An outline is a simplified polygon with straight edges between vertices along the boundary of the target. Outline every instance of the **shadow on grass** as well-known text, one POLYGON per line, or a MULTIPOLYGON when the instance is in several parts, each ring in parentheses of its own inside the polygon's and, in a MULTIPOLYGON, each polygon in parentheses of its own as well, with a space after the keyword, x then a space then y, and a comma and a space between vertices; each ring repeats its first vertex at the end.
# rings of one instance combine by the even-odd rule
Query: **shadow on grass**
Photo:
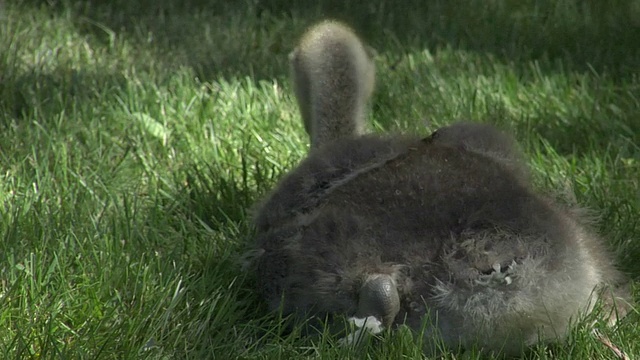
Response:
POLYGON ((223 174, 223 170, 213 165, 202 168, 194 167, 186 172, 185 186, 182 198, 182 204, 178 204, 180 208, 185 209, 196 222, 202 222, 214 230, 220 230, 233 224, 244 223, 251 217, 250 210, 257 200, 268 191, 268 187, 275 182, 274 177, 275 171, 263 171, 257 164, 250 169, 247 164, 242 161, 242 171, 240 177, 232 174, 223 174))
MULTIPOLYGON (((50 0, 49 7, 56 12, 71 12, 80 30, 106 41, 109 35, 125 36, 135 43, 145 38, 160 48, 158 54, 171 64, 176 51, 186 54, 186 60, 182 65, 193 67, 206 79, 222 76, 242 76, 251 74, 257 78, 270 78, 281 75, 286 68, 283 60, 304 27, 322 18, 330 17, 343 20, 354 26, 363 37, 380 51, 399 51, 414 48, 420 49, 447 46, 473 51, 490 53, 507 63, 518 64, 540 59, 554 69, 560 60, 565 71, 572 70, 606 72, 619 79, 633 75, 640 66, 640 48, 636 45, 640 34, 640 3, 636 0, 599 1, 551 0, 501 1, 471 0, 414 0, 398 3, 390 0, 371 2, 320 0, 313 5, 301 0, 273 0, 219 1, 187 0, 96 1, 50 0), (222 40, 221 45, 199 54, 198 47, 215 44, 210 40, 222 40), (387 48, 394 43, 394 49, 387 48)), ((23 6, 42 6, 40 1, 22 0, 23 6)))
MULTIPOLYGON (((60 67, 52 70, 44 70, 34 67, 6 80, 0 82, 0 108, 4 113, 4 119, 37 119, 44 122, 57 121, 53 118, 47 117, 45 115, 58 114, 72 114, 76 105, 81 104, 90 108, 98 109, 103 102, 102 93, 88 92, 87 89, 101 89, 106 93, 115 92, 125 86, 126 82, 123 74, 100 72, 60 67)), ((5 126, 9 124, 0 124, 5 126)))

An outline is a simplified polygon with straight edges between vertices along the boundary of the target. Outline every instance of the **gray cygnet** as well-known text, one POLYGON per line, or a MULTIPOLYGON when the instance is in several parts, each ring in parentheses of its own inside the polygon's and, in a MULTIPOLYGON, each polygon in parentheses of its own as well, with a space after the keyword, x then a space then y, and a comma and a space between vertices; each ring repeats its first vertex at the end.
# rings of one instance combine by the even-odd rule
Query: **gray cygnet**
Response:
POLYGON ((428 137, 365 134, 366 109, 373 89, 375 68, 371 52, 346 25, 326 20, 310 28, 290 56, 294 88, 311 144, 309 156, 284 178, 260 206, 254 219, 257 232, 255 246, 262 254, 255 259, 258 289, 273 311, 280 310, 301 320, 337 315, 377 319, 385 328, 405 324, 428 337, 439 336, 450 348, 477 346, 487 352, 514 354, 539 341, 561 340, 567 336, 571 323, 590 311, 599 297, 609 308, 612 323, 627 312, 625 278, 618 272, 601 240, 584 226, 575 212, 533 191, 523 156, 513 138, 487 124, 459 123, 438 130, 428 137))

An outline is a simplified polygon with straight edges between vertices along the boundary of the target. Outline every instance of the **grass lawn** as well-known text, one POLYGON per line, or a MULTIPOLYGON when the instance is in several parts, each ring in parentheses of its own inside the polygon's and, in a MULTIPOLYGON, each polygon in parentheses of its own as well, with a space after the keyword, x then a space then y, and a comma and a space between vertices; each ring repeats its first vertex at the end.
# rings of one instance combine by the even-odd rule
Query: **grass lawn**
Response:
MULTIPOLYGON (((621 267, 633 279, 640 277, 640 0, 460 0, 354 1, 322 0, 313 5, 304 1, 264 0, 111 0, 6 0, 0 6, 0 359, 138 359, 421 358, 420 350, 405 330, 389 334, 359 350, 340 348, 331 336, 309 339, 283 332, 282 322, 270 315, 253 291, 254 278, 242 271, 240 257, 251 240, 250 207, 306 155, 308 144, 288 80, 287 54, 306 26, 326 16, 341 18, 354 26, 377 51, 378 83, 371 112, 375 130, 425 133, 461 118, 491 122, 516 134, 531 162, 537 187, 589 208, 597 217, 594 226, 615 253, 621 267)), ((577 326, 566 345, 537 346, 527 358, 614 358, 614 353, 591 336, 586 322, 577 326)), ((632 358, 640 356, 639 314, 631 313, 617 329, 600 329, 632 358)), ((450 353, 445 358, 476 358, 476 352, 450 353)))

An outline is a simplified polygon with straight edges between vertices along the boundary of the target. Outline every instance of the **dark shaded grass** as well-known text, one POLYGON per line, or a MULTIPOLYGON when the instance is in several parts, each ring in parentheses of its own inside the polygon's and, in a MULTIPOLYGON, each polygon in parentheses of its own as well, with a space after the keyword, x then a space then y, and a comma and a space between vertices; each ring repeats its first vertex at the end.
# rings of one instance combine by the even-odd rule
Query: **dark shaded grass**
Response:
POLYGON ((375 47, 382 52, 394 52, 447 46, 493 55, 502 62, 527 66, 530 61, 541 61, 543 71, 582 72, 593 69, 600 73, 605 72, 618 79, 628 78, 636 74, 639 65, 637 39, 640 35, 640 6, 635 0, 597 1, 572 1, 530 0, 522 1, 440 0, 395 2, 391 1, 370 2, 323 0, 310 4, 304 1, 264 0, 248 0, 235 2, 190 0, 186 1, 81 1, 63 0, 46 2, 21 0, 22 6, 45 8, 69 16, 77 28, 109 48, 121 36, 142 46, 151 44, 159 50, 157 56, 171 64, 178 62, 210 74, 207 78, 252 73, 258 79, 284 73, 286 62, 272 56, 287 54, 301 30, 310 23, 326 17, 336 18, 350 23, 375 47), (226 46, 208 48, 192 44, 213 41, 223 41, 226 46), (169 59, 179 53, 179 58, 169 59))

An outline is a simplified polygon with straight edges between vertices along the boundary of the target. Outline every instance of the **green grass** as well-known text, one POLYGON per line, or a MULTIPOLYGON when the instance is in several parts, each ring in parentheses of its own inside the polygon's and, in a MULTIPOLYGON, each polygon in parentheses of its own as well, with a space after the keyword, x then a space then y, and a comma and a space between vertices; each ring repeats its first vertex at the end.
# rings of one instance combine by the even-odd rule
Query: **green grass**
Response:
MULTIPOLYGON (((301 1, 145 1, 13 0, 0 3, 0 359, 63 359, 346 358, 420 358, 420 350, 408 334, 398 332, 360 350, 341 349, 330 336, 308 339, 285 333, 277 316, 269 314, 252 290, 254 278, 241 270, 240 256, 251 239, 250 210, 287 170, 295 166, 308 149, 287 76, 287 54, 305 27, 326 15, 349 21, 378 51, 378 86, 371 114, 377 131, 409 131, 427 134, 436 127, 464 118, 493 122, 517 135, 530 159, 538 187, 548 192, 575 193, 575 200, 599 216, 595 228, 609 243, 623 269, 635 279, 640 273, 640 0, 408 1, 395 10, 393 1, 366 2, 320 1, 316 7, 301 1)), ((613 353, 590 336, 588 327, 578 325, 566 345, 537 346, 528 358, 613 358, 613 353)), ((615 330, 602 330, 632 357, 640 356, 638 317, 634 312, 615 330)), ((461 357, 453 351, 447 358, 461 357)))

